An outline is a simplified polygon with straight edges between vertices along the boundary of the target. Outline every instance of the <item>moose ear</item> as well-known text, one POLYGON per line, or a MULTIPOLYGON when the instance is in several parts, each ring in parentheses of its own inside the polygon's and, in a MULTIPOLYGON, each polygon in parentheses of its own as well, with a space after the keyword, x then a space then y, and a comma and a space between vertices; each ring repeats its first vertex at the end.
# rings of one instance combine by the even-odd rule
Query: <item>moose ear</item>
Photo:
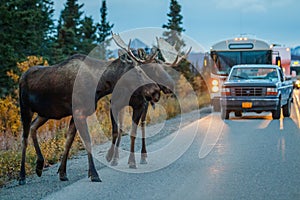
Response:
POLYGON ((147 56, 147 55, 144 49, 140 48, 137 50, 138 56, 139 58, 143 60, 146 60, 147 56))
POLYGON ((126 61, 126 56, 127 58, 126 53, 124 50, 119 49, 118 52, 118 56, 121 62, 125 63, 126 61))
POLYGON ((125 50, 119 49, 118 51, 118 55, 121 62, 126 63, 132 63, 133 62, 128 55, 127 52, 123 51, 125 50))

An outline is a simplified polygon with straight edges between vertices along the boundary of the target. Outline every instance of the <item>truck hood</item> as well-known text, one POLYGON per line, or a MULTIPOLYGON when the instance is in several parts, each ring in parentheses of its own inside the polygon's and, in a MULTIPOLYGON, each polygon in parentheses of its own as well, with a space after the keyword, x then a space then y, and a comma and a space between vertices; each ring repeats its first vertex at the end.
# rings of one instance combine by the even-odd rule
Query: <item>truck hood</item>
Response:
POLYGON ((260 81, 254 80, 240 80, 238 81, 226 81, 224 84, 225 87, 276 87, 277 82, 271 82, 268 80, 258 80, 260 81))

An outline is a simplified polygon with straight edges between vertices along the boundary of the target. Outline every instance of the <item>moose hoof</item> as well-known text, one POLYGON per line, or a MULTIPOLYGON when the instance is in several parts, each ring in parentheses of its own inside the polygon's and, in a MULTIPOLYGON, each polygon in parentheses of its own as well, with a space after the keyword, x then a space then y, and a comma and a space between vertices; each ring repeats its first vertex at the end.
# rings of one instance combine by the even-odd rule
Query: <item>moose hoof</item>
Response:
POLYGON ((36 173, 38 177, 41 177, 43 170, 41 169, 36 168, 36 173))
POLYGON ((107 153, 105 159, 106 157, 107 162, 110 162, 112 159, 114 152, 114 150, 113 149, 109 149, 107 153))
POLYGON ((113 159, 112 163, 111 161, 111 166, 117 166, 118 164, 118 159, 113 159))
POLYGON ((69 180, 66 174, 61 174, 59 177, 60 180, 63 181, 69 181, 69 180))
POLYGON ((41 177, 43 170, 44 164, 44 160, 39 161, 41 160, 37 160, 36 165, 36 172, 37 176, 41 177))
POLYGON ((137 169, 137 167, 135 163, 129 163, 129 168, 132 169, 137 169))
POLYGON ((146 159, 144 158, 143 158, 140 160, 140 164, 148 164, 146 159))
POLYGON ((102 182, 100 178, 99 177, 97 172, 92 170, 89 170, 88 176, 91 180, 93 182, 102 182))
POLYGON ((19 185, 25 185, 26 183, 26 179, 24 178, 20 178, 19 181, 19 185))
POLYGON ((90 177, 92 182, 102 182, 102 181, 97 175, 96 177, 92 176, 90 177))

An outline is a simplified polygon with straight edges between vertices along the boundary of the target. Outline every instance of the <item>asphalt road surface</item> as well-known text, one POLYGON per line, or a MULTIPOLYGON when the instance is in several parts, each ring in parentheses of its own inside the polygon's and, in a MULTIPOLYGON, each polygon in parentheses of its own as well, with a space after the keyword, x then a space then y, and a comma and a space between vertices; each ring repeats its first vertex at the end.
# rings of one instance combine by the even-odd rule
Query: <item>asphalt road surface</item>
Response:
MULTIPOLYGON (((242 118, 237 118, 231 115, 229 120, 220 120, 220 113, 212 113, 190 123, 184 123, 173 133, 148 145, 148 165, 139 165, 139 153, 136 154, 138 169, 129 169, 127 163, 128 153, 125 147, 121 155, 119 166, 112 168, 106 165, 104 158, 108 145, 104 145, 95 150, 98 154, 98 171, 103 182, 99 183, 91 183, 87 177, 86 154, 70 162, 68 170, 70 182, 59 182, 57 175, 53 172, 57 170, 57 166, 49 170, 40 178, 31 178, 25 187, 12 184, 0 191, 0 199, 16 199, 20 198, 27 199, 31 198, 42 199, 102 199, 106 200, 119 199, 193 199, 216 200, 267 199, 274 200, 279 199, 300 200, 300 93, 298 89, 295 94, 291 117, 278 120, 272 120, 271 113, 245 113, 242 118)), ((172 126, 174 123, 166 124, 164 126, 172 126)))

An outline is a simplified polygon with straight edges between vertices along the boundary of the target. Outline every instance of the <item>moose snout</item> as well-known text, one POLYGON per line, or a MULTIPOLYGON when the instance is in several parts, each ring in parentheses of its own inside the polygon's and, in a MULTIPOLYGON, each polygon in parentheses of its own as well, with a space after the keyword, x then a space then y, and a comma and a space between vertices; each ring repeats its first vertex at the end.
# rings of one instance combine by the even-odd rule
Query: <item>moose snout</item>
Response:
POLYGON ((160 98, 160 87, 159 89, 158 85, 154 84, 149 84, 144 87, 144 95, 147 101, 156 102, 158 102, 160 98))
POLYGON ((155 91, 157 92, 153 93, 152 98, 152 102, 156 102, 155 103, 159 101, 160 97, 160 91, 155 91))

